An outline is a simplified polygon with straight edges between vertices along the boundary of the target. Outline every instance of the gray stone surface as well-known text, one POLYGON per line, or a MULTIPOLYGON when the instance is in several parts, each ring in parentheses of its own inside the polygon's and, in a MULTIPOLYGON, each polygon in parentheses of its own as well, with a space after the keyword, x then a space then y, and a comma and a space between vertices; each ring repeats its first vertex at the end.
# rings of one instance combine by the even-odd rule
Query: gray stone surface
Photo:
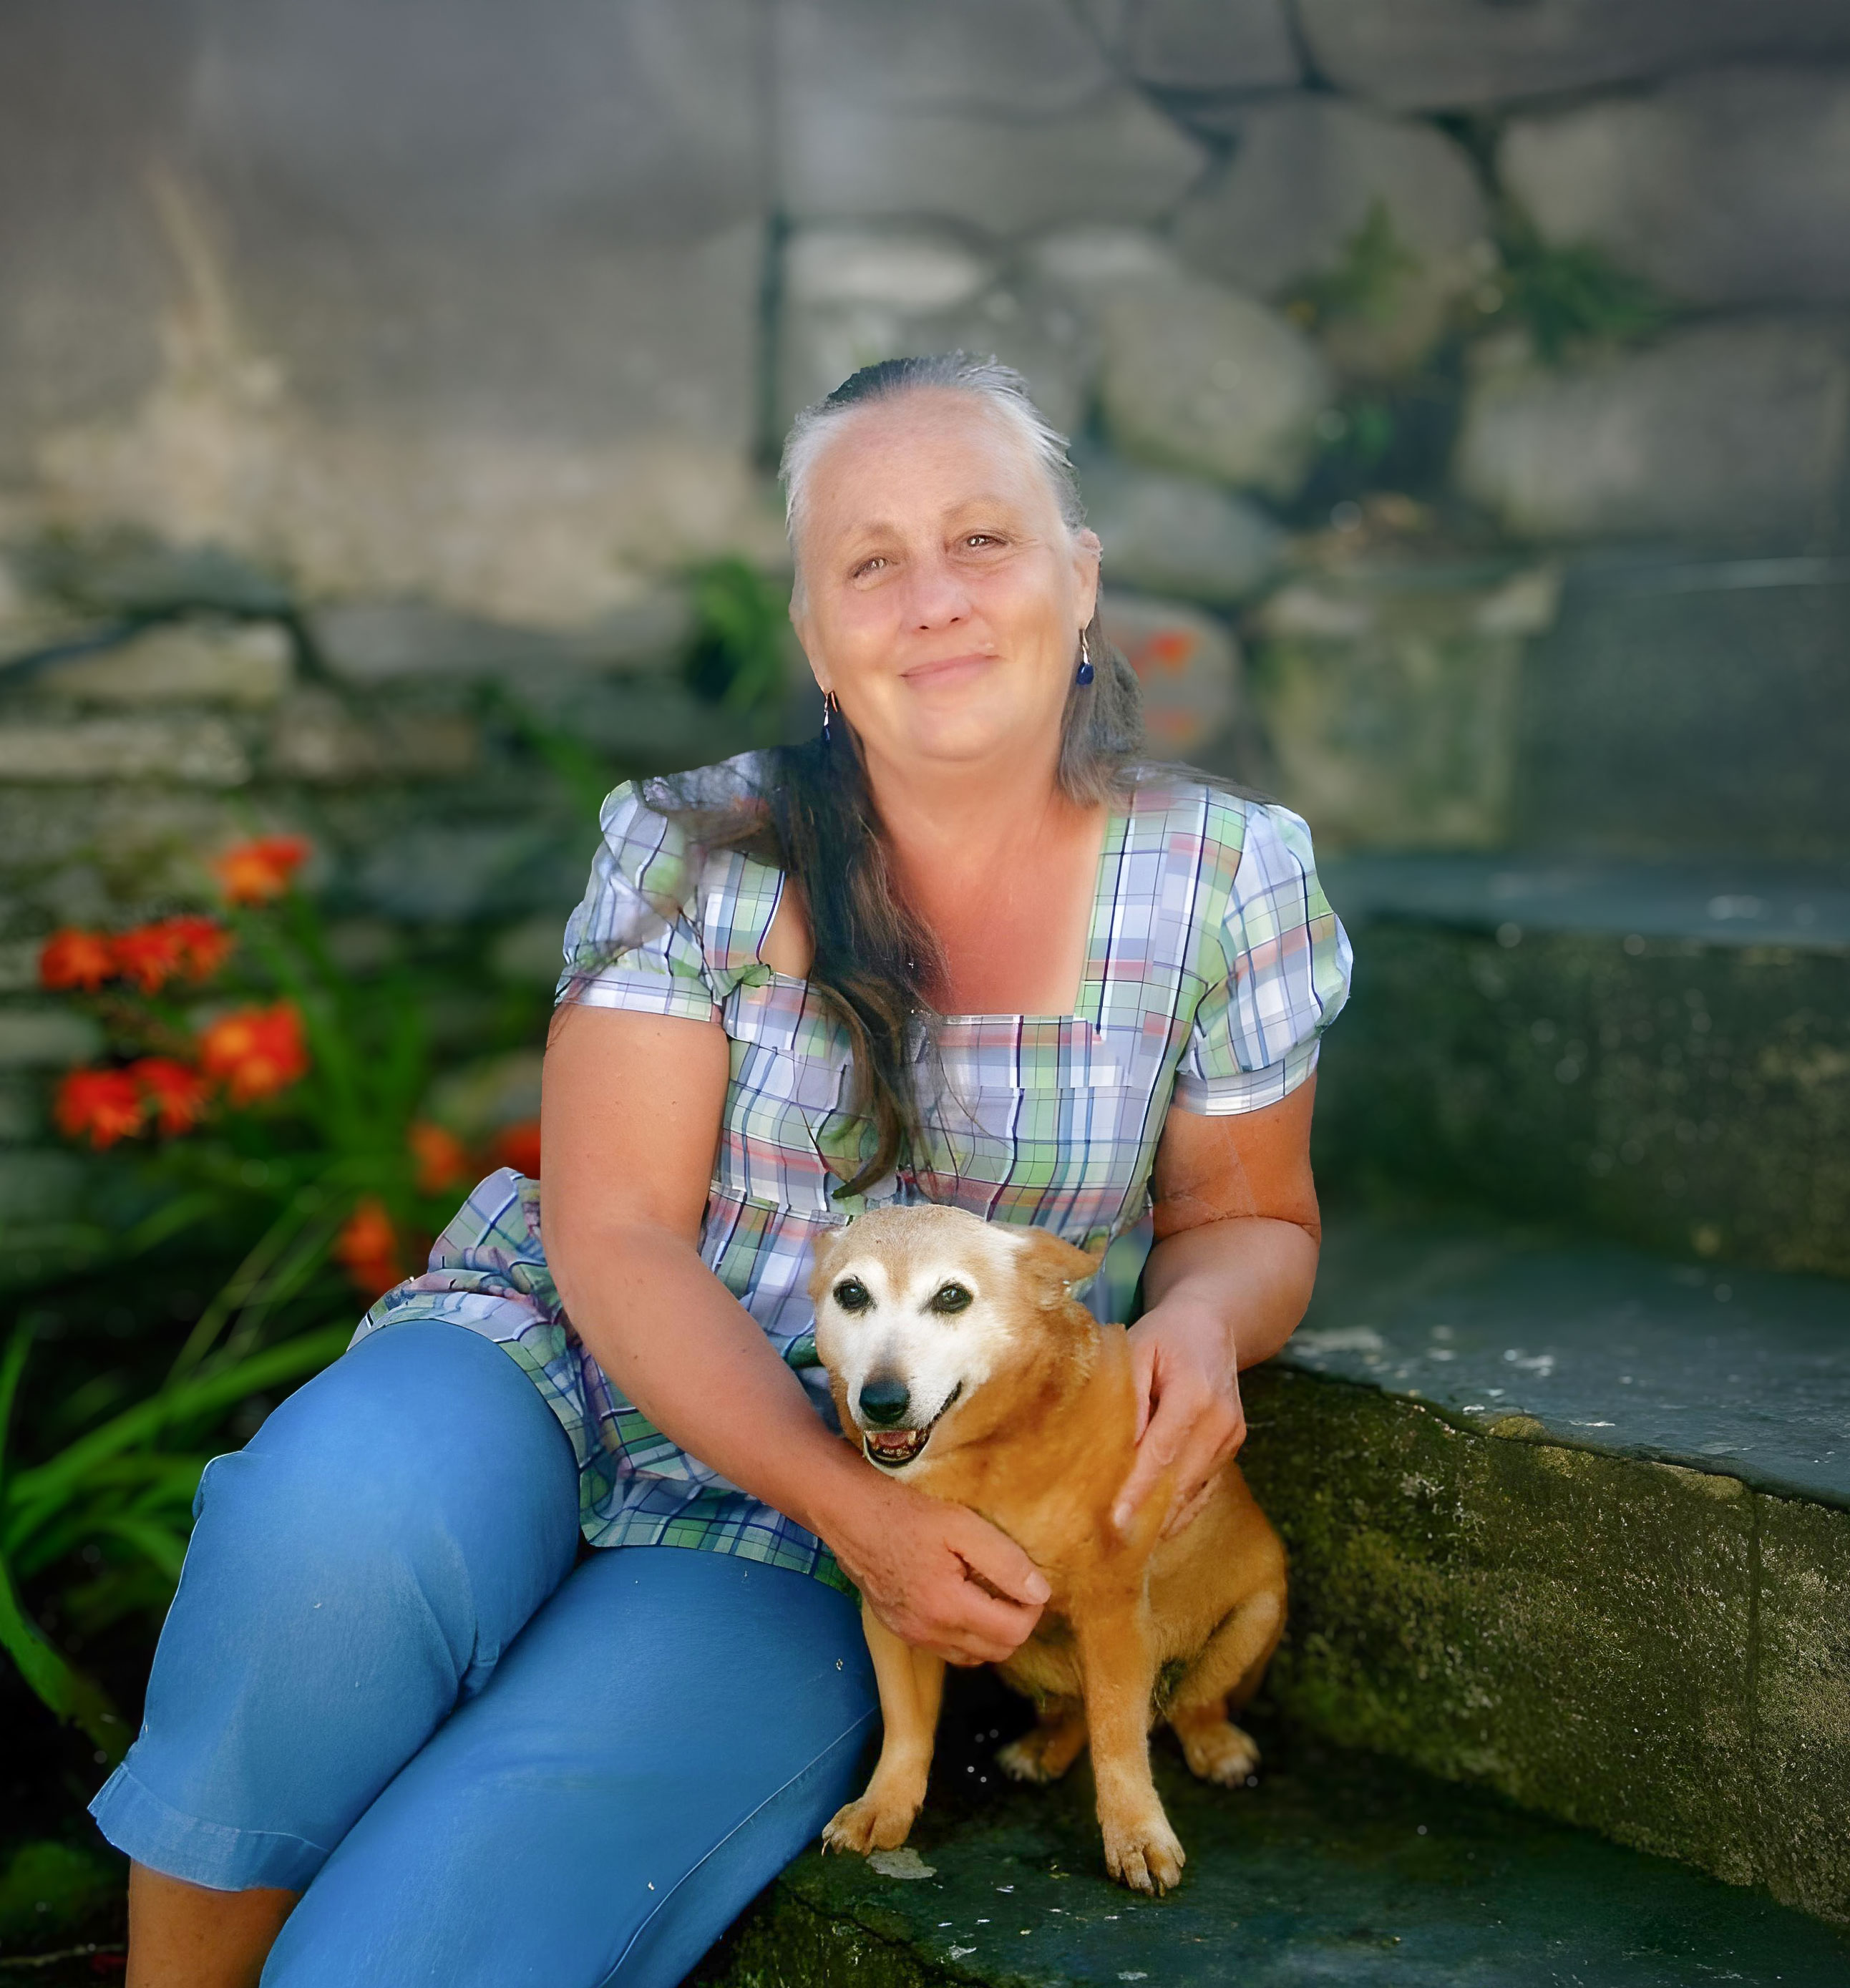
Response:
POLYGON ((1557 579, 1549 567, 1408 563, 1333 567, 1293 579, 1269 597, 1253 617, 1253 691, 1276 766, 1275 787, 1327 847, 1480 847, 1500 845, 1510 834, 1517 774, 1518 692, 1524 643, 1548 625, 1555 610, 1557 579))
POLYGON ((1798 319, 1708 324, 1674 333, 1646 351, 1594 359, 1558 373, 1506 364, 1486 367, 1470 387, 1454 470, 1459 485, 1517 536, 1585 539, 1605 535, 1802 543, 1833 528, 1845 468, 1846 424, 1850 423, 1850 342, 1836 324, 1798 319))
POLYGON ((17 719, 0 724, 0 779, 31 783, 151 780, 218 787, 240 786, 251 778, 252 765, 237 734, 222 718, 96 718, 62 723, 17 719))
POLYGON ((769 1887, 688 1983, 693 1988, 1108 1988, 1141 1982, 1153 1988, 1680 1988, 1715 1976, 1759 1988, 1834 1988, 1850 1961, 1850 1938, 1767 1899, 1514 1810, 1507 1804, 1263 1719, 1257 1734, 1267 1755, 1256 1786, 1228 1792, 1202 1786, 1158 1743, 1155 1780, 1190 1859, 1179 1889, 1159 1902, 1129 1896, 1101 1874, 1090 1774, 1083 1766, 1050 1789, 1002 1786, 990 1763, 995 1734, 1018 1727, 1016 1707, 953 1673, 931 1791, 902 1863, 805 1852, 769 1887))
POLYGON ((1156 465, 1201 473, 1282 499, 1294 493, 1304 478, 1315 445, 1315 423, 1334 390, 1327 369, 1309 340, 1286 319, 1252 297, 1196 277, 1180 276, 1141 282, 1105 296, 1100 313, 1106 351, 1101 397, 1108 430, 1124 454, 1156 465))
POLYGON ((1658 1258, 1613 1247, 1564 1245, 1541 1233, 1465 1223, 1415 1225, 1351 1218, 1332 1223, 1312 1313, 1280 1357, 1281 1366, 1356 1382, 1431 1405, 1479 1429, 1517 1417, 1532 1421, 1531 1439, 1729 1476, 1774 1494, 1850 1509, 1850 1284, 1658 1258))
POLYGON ((1799 557, 1694 561, 1603 555, 1569 567, 1558 622, 1524 658, 1516 834, 1531 847, 1660 856, 1692 850, 1764 859, 1850 859, 1850 714, 1844 695, 1843 658, 1850 643, 1850 560, 1799 557))
POLYGON ((358 688, 370 688, 408 681, 451 681, 502 679, 515 683, 536 671, 625 669, 671 662, 691 632, 691 607, 684 591, 666 587, 648 590, 626 606, 572 631, 516 626, 450 612, 414 600, 343 603, 318 608, 306 616, 306 624, 320 657, 334 674, 358 688))
POLYGON ((1499 176, 1551 244, 1593 244, 1677 298, 1703 305, 1850 303, 1850 68, 1724 69, 1677 78, 1652 93, 1510 120, 1497 150, 1499 176))
POLYGON ((103 1045, 103 1032, 91 1017, 72 1008, 27 1005, 0 1006, 0 1067, 12 1068, 60 1068, 83 1062, 99 1053, 103 1045))
POLYGON ((474 770, 482 757, 479 728, 471 717, 454 711, 394 708, 366 711, 319 687, 299 691, 278 709, 271 724, 264 760, 265 772, 273 779, 317 784, 347 784, 411 775, 423 779, 457 777, 474 770))
POLYGON ((1125 465, 1110 458, 1092 457, 1081 465, 1081 480, 1088 521, 1104 543, 1104 571, 1113 584, 1219 604, 1235 601, 1250 594, 1273 573, 1282 556, 1286 535, 1261 506, 1205 479, 1125 465))
POLYGON ((915 225, 898 228, 820 227, 797 230, 786 245, 778 344, 780 424, 863 366, 886 358, 961 349, 999 357, 1023 374, 1040 406, 1056 425, 1070 432, 1086 413, 1097 363, 1097 342, 1085 314, 1064 291, 1021 269, 1003 274, 999 262, 955 230, 915 225))
POLYGON ((1167 213, 1200 170, 1206 156, 1197 144, 1114 73, 1095 42, 1064 0, 1013 0, 1006 7, 959 0, 921 8, 905 0, 787 0, 777 16, 778 134, 783 201, 802 221, 916 216, 952 221, 993 236, 1025 235, 1078 215, 1100 222, 1149 221, 1167 213))
POLYGON ((492 6, 151 6, 117 33, 118 8, 92 1, 10 25, 7 76, 33 78, 16 125, 28 148, 8 184, 37 187, 8 260, 9 323, 31 328, 7 374, 25 523, 134 524, 172 539, 211 539, 292 571, 313 592, 432 593, 480 613, 570 624, 620 602, 637 573, 753 539, 761 216, 771 191, 762 117, 763 13, 747 0, 637 0, 618 8, 570 0, 529 21, 492 6), (85 316, 103 298, 114 322, 93 338, 85 316))
POLYGON ((1485 5, 1483 0, 1298 0, 1298 21, 1318 71, 1338 87, 1403 110, 1470 107, 1610 84, 1648 81, 1666 72, 1742 57, 1827 56, 1850 52, 1850 20, 1836 0, 1530 0, 1524 5, 1485 5))
POLYGON ((206 703, 261 710, 275 704, 289 688, 293 675, 292 645, 287 632, 276 623, 219 624, 203 620, 157 627, 125 643, 60 664, 39 673, 34 682, 39 691, 87 704, 122 706, 175 703, 206 703))
POLYGON ((1257 104, 1240 116, 1233 156, 1188 197, 1178 215, 1175 235, 1186 258, 1209 275, 1246 289, 1277 297, 1296 291, 1348 292, 1318 313, 1325 344, 1345 369, 1366 374, 1392 372, 1418 361, 1438 339, 1453 301, 1476 283, 1490 218, 1475 168, 1463 148, 1429 125, 1395 118, 1334 96, 1304 93, 1257 104), (1396 252, 1365 282, 1360 280, 1358 242, 1385 223, 1396 252))
POLYGON ((1238 95, 1294 86, 1301 79, 1302 69, 1284 0, 1076 0, 1080 12, 1094 25, 1108 52, 1141 83, 1177 93, 1238 95))

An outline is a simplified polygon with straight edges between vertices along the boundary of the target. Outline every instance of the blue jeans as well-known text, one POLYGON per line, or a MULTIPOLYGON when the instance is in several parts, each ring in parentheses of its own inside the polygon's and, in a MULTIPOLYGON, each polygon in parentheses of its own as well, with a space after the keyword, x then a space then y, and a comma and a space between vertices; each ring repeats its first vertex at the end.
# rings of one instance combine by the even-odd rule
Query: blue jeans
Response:
POLYGON ((159 1643, 141 1736, 91 1807, 105 1837, 142 1865, 211 1888, 282 1887, 305 1892, 264 1969, 265 1988, 663 1988, 681 1980, 737 1912, 848 1797, 878 1702, 854 1605, 810 1577, 705 1550, 631 1547, 577 1559, 578 1484, 570 1443, 529 1380, 499 1347, 465 1328, 408 1322, 368 1338, 277 1408, 245 1449, 208 1466, 182 1581, 159 1643))

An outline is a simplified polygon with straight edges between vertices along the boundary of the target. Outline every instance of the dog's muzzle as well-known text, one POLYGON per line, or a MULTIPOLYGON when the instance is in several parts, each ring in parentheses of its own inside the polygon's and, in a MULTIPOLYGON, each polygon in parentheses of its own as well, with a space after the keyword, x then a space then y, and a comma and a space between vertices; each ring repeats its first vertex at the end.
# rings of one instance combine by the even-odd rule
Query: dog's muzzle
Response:
POLYGON ((898 1469, 915 1461, 923 1451, 938 1422, 962 1394, 961 1381, 929 1422, 918 1428, 861 1431, 864 1452, 869 1461, 885 1469, 898 1469))

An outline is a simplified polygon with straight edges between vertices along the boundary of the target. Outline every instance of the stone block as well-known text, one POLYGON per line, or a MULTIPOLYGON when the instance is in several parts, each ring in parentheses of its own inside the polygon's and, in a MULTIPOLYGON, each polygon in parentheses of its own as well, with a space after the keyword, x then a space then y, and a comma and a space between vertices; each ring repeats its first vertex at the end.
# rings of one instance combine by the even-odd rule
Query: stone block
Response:
POLYGON ((389 705, 361 712, 323 690, 304 690, 296 694, 277 712, 270 732, 264 768, 270 778, 323 784, 346 784, 384 778, 407 780, 452 778, 472 772, 481 759, 480 729, 471 718, 453 712, 395 708, 389 705))
POLYGON ((293 677, 292 644, 286 631, 274 623, 223 624, 197 620, 157 627, 120 645, 55 665, 38 674, 36 686, 45 691, 84 703, 127 706, 171 703, 211 703, 259 709, 274 705, 288 688, 293 677))
POLYGON ((251 778, 252 766, 237 734, 222 718, 101 718, 62 723, 15 721, 0 722, 0 781, 36 783, 149 780, 216 787, 240 786, 251 778))
POLYGON ((1097 340, 1084 315, 1064 292, 1023 270, 1003 276, 996 261, 952 230, 916 225, 897 228, 817 227, 796 231, 787 245, 779 335, 780 423, 827 394, 860 367, 888 358, 959 350, 997 357, 1022 373, 1042 411, 1062 431, 1071 431, 1084 417, 1097 367, 1097 340))
POLYGON ((349 683, 367 688, 408 681, 466 681, 502 679, 516 685, 530 671, 631 670, 672 661, 692 631, 692 607, 683 588, 658 585, 639 592, 634 600, 584 627, 572 630, 516 626, 452 612, 414 600, 346 602, 315 609, 305 618, 317 653, 331 671, 349 683))
POLYGON ((1844 695, 1843 657, 1850 647, 1850 564, 1820 558, 1690 560, 1601 554, 1568 567, 1558 622, 1529 651, 1523 671, 1516 840, 1534 848, 1659 857, 1691 851, 1744 857, 1838 862, 1850 856, 1850 705, 1844 695))
POLYGON ((1180 276, 1138 284, 1105 296, 1100 309, 1105 352, 1101 400, 1110 437, 1125 455, 1162 466, 1194 472, 1281 499, 1294 494, 1307 472, 1315 444, 1315 423, 1334 392, 1327 369, 1307 339, 1286 319, 1255 299, 1198 278, 1180 276))
MULTIPOLYGON (((445 1073, 433 1087, 424 1107, 428 1115, 468 1141, 481 1142, 509 1125, 537 1120, 540 1114, 542 1054, 537 1050, 517 1050, 475 1062, 445 1073)), ((560 930, 554 930, 553 952, 556 963, 560 951, 560 930)))
POLYGON ((1281 797, 1307 817, 1326 847, 1474 847, 1497 846, 1509 833, 1515 783, 1518 684, 1524 642, 1552 620, 1558 587, 1551 569, 1382 566, 1303 576, 1272 594, 1256 615, 1253 678, 1255 702, 1267 733, 1281 797))
POLYGON ((1107 458, 1091 458, 1081 465, 1081 478, 1088 522, 1102 539, 1105 571, 1113 584, 1219 604, 1236 601, 1254 592, 1275 570, 1282 556, 1286 536, 1267 512, 1255 503, 1201 478, 1131 467, 1107 458))
POLYGON ((85 1062, 100 1052, 103 1038, 97 1023, 74 1008, 17 1005, 0 1007, 0 1067, 59 1069, 85 1062))
POLYGON ((1490 219, 1476 171, 1463 148, 1429 125, 1394 118, 1331 95, 1294 95, 1256 104, 1239 115, 1234 154, 1189 194, 1177 216, 1175 237, 1186 259, 1213 277, 1272 298, 1299 293, 1315 310, 1322 342, 1344 370, 1365 376, 1392 374, 1417 363, 1439 338, 1454 301, 1478 282, 1490 219))
POLYGON ((1235 722, 1242 708, 1241 657, 1237 643, 1226 624, 1193 607, 1113 590, 1104 594, 1100 609, 1106 637, 1130 664, 1141 684, 1146 737, 1152 752, 1161 758, 1196 759, 1208 755, 1235 722))
POLYGON ((1378 916, 1359 925, 1354 997, 1326 1046, 1317 1136, 1319 1175, 1334 1186, 1395 1186, 1500 1208, 1522 1218, 1564 1220, 1673 1255, 1850 1276, 1850 958, 1831 946, 1713 945, 1640 934, 1540 930, 1456 914, 1442 922, 1378 916))
POLYGON ((1845 467, 1846 425, 1850 423, 1850 343, 1836 325, 1800 319, 1713 323, 1676 332, 1646 350, 1591 359, 1558 372, 1500 364, 1483 368, 1470 387, 1453 472, 1460 487, 1518 537, 1569 539, 1631 536, 1738 543, 1808 543, 1834 526, 1845 467))
POLYGON ((1293 1591, 1287 1641, 1273 1664, 1269 1689, 1287 1712, 1341 1742, 1388 1752, 1446 1778, 1486 1781, 1521 1804, 1744 1884, 1754 1876, 1750 1670, 1754 1496, 1737 1481, 1461 1431, 1416 1406, 1334 1383, 1278 1373, 1252 1383, 1244 1469, 1292 1557, 1293 1591))
POLYGON ((1732 68, 1676 77, 1652 93, 1510 120, 1498 147, 1498 175, 1551 245, 1594 245, 1676 298, 1702 305, 1850 304, 1850 69, 1732 68))
POLYGON ((1302 79, 1301 65, 1283 0, 1079 0, 1080 8, 1113 58, 1144 85, 1185 94, 1185 100, 1198 94, 1234 95, 1294 87, 1302 79))
POLYGON ((918 217, 954 222, 995 237, 1023 236, 1081 214, 1101 222, 1141 222, 1166 215, 1203 165, 1202 148, 1114 73, 1093 39, 1062 0, 1014 0, 1005 8, 959 0, 922 8, 899 0, 790 0, 777 14, 778 127, 783 205, 800 221, 918 217))
POLYGON ((1762 1800, 1777 1790, 1757 1851, 1762 1878, 1779 1897, 1800 1900, 1821 1916, 1850 1924, 1850 1846, 1844 1836, 1845 1790, 1850 1786, 1850 1513, 1801 1502, 1767 1498, 1760 1500, 1758 1649, 1756 1683, 1757 1779, 1762 1800))
POLYGON ((1318 72, 1340 89, 1405 110, 1467 108, 1604 85, 1650 81, 1668 72, 1743 57, 1804 58, 1850 53, 1850 21, 1835 0, 1532 0, 1523 5, 1485 5, 1481 0, 1300 0, 1297 19, 1318 72))

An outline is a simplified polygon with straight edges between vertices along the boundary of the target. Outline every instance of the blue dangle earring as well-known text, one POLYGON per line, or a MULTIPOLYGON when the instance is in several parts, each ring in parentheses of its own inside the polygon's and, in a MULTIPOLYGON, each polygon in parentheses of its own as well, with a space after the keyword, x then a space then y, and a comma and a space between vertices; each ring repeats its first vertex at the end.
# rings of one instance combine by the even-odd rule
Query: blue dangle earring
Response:
POLYGON ((821 739, 825 746, 832 742, 831 714, 840 711, 839 702, 835 692, 830 689, 824 691, 821 739))
POLYGON ((1090 685, 1094 681, 1095 671, 1089 655, 1089 651, 1086 636, 1082 631, 1081 645, 1081 657, 1076 673, 1076 682, 1082 687, 1090 685))

